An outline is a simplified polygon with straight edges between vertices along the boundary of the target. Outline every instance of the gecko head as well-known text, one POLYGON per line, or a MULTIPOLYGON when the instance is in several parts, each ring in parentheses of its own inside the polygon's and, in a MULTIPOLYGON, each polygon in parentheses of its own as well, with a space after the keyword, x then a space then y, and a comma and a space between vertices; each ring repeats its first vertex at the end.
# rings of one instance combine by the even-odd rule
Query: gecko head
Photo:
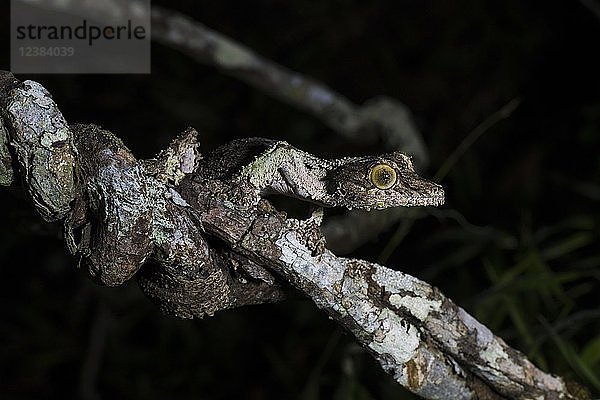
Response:
POLYGON ((413 164, 409 156, 400 152, 394 152, 382 156, 370 157, 350 158, 341 165, 329 171, 326 176, 327 189, 331 205, 345 207, 349 209, 355 208, 368 210, 388 208, 402 206, 438 206, 444 203, 444 191, 442 186, 422 178, 415 172, 413 164))

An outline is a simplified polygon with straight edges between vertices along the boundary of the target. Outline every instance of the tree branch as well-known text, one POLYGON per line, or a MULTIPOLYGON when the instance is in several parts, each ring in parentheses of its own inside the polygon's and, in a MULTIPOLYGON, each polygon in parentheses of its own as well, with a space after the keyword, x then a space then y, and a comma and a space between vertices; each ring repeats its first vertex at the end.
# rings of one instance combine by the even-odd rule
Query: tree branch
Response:
POLYGON ((42 86, 32 81, 20 83, 9 73, 0 72, 0 108, 7 126, 0 143, 10 143, 26 189, 43 218, 63 219, 70 251, 80 255, 94 277, 105 284, 116 285, 139 275, 142 285, 155 285, 167 293, 172 282, 158 280, 174 268, 184 269, 204 289, 194 293, 180 292, 170 293, 202 306, 190 315, 180 312, 183 317, 210 315, 221 309, 280 299, 279 286, 255 268, 252 281, 237 279, 234 265, 209 263, 206 257, 216 252, 230 252, 228 259, 241 257, 274 270, 282 280, 292 283, 352 334, 401 385, 425 398, 480 399, 583 399, 587 396, 566 385, 563 379, 544 373, 429 284, 397 271, 361 260, 338 257, 324 247, 325 242, 319 228, 320 216, 316 215, 305 221, 287 218, 263 199, 256 208, 241 208, 225 195, 233 189, 215 180, 209 185, 200 185, 184 177, 193 171, 197 157, 195 132, 189 129, 155 160, 137 161, 118 138, 94 125, 79 125, 67 128, 59 109, 42 86), (206 234, 219 240, 219 244, 207 245, 206 234), (155 264, 144 266, 151 259, 155 264))
MULTIPOLYGON (((427 168, 429 155, 421 134, 416 127, 410 110, 398 100, 383 96, 374 97, 361 106, 354 104, 344 96, 311 77, 295 72, 268 59, 230 38, 178 12, 155 6, 151 9, 152 38, 166 46, 180 51, 200 63, 208 65, 290 105, 314 116, 335 132, 351 142, 359 145, 378 144, 389 150, 401 150, 412 156, 417 170, 427 168)), ((401 214, 375 211, 367 214, 351 211, 340 217, 326 221, 324 229, 331 247, 337 251, 349 252, 377 237, 377 235, 397 222, 401 214), (350 224, 362 226, 363 235, 347 237, 343 227, 350 224)), ((141 18, 145 9, 137 4, 136 0, 113 2, 83 0, 38 0, 34 5, 82 15, 95 16, 110 20, 118 16, 131 15, 141 18)))
POLYGON ((0 116, 0 186, 9 186, 13 183, 14 179, 14 174, 12 168, 12 158, 9 151, 8 144, 8 132, 5 127, 2 116, 0 116))
MULTIPOLYGON (((352 142, 360 145, 380 143, 388 150, 404 150, 413 157, 417 169, 424 169, 429 163, 428 151, 407 107, 395 99, 379 96, 369 100, 363 106, 357 106, 345 97, 315 79, 290 70, 263 57, 241 44, 179 13, 159 7, 152 7, 152 35, 154 39, 165 45, 179 50, 201 63, 210 65, 286 103, 315 116, 335 132, 352 142)), ((377 237, 379 233, 394 225, 402 215, 392 212, 379 211, 368 213, 350 211, 342 216, 326 221, 324 231, 331 248, 341 252, 349 252, 377 237), (362 235, 348 236, 344 228, 348 225, 359 226, 362 235)))

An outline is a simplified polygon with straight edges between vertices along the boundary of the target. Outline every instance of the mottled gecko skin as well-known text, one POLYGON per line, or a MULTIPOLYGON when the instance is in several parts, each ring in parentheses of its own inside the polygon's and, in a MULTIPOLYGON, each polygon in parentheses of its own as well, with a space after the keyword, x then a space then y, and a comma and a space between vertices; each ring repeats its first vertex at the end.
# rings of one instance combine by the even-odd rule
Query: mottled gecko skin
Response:
MULTIPOLYGON (((297 149, 285 142, 259 138, 252 138, 232 141, 214 150, 199 160, 196 170, 181 185, 191 184, 198 196, 216 196, 240 209, 255 210, 264 195, 277 194, 295 197, 305 201, 327 207, 355 208, 368 210, 402 206, 441 205, 445 197, 441 186, 417 176, 409 156, 399 152, 376 156, 343 158, 339 159, 323 159, 297 149)), ((211 249, 202 271, 191 275, 183 267, 176 265, 168 268, 147 267, 138 273, 138 281, 144 292, 168 314, 189 318, 210 315, 220 309, 231 308, 247 304, 281 300, 282 291, 273 278, 263 267, 225 248, 211 249)), ((187 199, 195 207, 194 201, 187 199)))
POLYGON ((261 138, 251 138, 233 141, 216 149, 201 162, 196 174, 197 180, 216 179, 229 182, 233 185, 248 182, 255 188, 258 194, 282 194, 327 207, 342 207, 348 209, 382 209, 401 206, 438 206, 444 203, 444 192, 442 187, 419 176, 415 171, 410 157, 399 151, 377 156, 351 157, 336 159, 323 159, 300 150, 283 141, 277 141, 261 138))

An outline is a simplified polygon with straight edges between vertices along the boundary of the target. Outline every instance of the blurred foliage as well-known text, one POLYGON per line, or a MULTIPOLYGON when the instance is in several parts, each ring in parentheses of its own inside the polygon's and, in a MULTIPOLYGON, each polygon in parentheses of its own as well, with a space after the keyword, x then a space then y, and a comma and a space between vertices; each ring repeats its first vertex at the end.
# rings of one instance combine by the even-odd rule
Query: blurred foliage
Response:
MULTIPOLYGON (((379 93, 394 97, 409 105, 432 152, 431 177, 469 132, 513 98, 521 98, 521 104, 511 116, 489 128, 460 158, 443 182, 448 191, 448 203, 443 209, 429 210, 425 218, 405 221, 353 255, 371 260, 386 259, 388 264, 431 282, 543 368, 583 383, 600 393, 600 207, 600 63, 594 56, 600 34, 600 22, 579 2, 466 1, 437 2, 332 0, 328 2, 259 0, 254 2, 155 1, 190 15, 283 64, 322 80, 359 103, 379 93)), ((379 369, 376 362, 311 304, 297 295, 283 304, 252 307, 223 313, 203 321, 182 321, 160 315, 133 284, 120 288, 97 288, 65 253, 57 226, 41 224, 18 189, 1 191, 0 266, 1 315, 0 334, 0 397, 4 399, 74 398, 215 399, 383 399, 412 398, 379 369)), ((164 147, 176 132, 191 124, 201 132, 204 150, 232 138, 257 135, 285 139, 298 146, 329 157, 378 150, 352 147, 313 119, 169 49, 154 44, 152 76, 20 76, 41 81, 50 90, 71 122, 97 122, 119 134, 139 156, 148 157, 164 147)), ((0 68, 8 68, 8 13, 1 13, 2 28, 0 68)))

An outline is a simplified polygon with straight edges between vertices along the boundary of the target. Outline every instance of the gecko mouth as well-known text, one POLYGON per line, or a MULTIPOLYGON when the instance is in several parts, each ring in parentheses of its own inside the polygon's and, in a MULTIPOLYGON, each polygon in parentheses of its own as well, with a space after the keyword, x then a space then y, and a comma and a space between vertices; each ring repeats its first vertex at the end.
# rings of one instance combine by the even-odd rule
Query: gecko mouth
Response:
POLYGON ((420 179, 418 179, 416 187, 410 187, 410 192, 408 206, 442 206, 445 202, 445 193, 443 187, 438 184, 420 179))

